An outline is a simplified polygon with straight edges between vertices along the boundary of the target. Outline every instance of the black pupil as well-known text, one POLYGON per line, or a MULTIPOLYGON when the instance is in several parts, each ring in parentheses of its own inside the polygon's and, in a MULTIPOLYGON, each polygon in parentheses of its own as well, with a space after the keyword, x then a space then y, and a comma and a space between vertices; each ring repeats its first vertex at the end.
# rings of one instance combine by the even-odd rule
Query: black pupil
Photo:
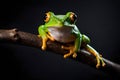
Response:
POLYGON ((73 18, 74 22, 77 18, 77 17, 74 13, 73 18))
POLYGON ((46 20, 47 16, 45 13, 44 20, 46 20))

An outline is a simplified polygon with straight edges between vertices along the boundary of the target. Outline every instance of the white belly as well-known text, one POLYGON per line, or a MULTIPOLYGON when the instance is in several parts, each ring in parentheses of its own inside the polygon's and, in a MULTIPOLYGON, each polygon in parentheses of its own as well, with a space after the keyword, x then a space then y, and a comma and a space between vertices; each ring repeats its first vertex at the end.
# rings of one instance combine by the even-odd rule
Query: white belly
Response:
POLYGON ((52 36, 56 41, 64 43, 69 43, 75 41, 76 38, 74 34, 72 34, 72 27, 49 27, 48 30, 50 32, 50 36, 52 36))

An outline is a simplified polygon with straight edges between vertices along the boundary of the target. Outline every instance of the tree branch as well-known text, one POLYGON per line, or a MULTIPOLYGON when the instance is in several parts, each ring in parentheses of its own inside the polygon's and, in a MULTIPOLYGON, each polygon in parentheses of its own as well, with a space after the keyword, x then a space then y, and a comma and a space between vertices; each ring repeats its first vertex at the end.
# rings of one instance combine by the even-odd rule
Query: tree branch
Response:
MULTIPOLYGON (((0 30, 0 42, 6 42, 4 43, 8 42, 17 44, 21 44, 27 46, 35 47, 40 49, 42 44, 41 42, 41 38, 38 38, 38 36, 34 34, 29 33, 20 31, 16 29, 13 29, 9 30, 0 30)), ((76 61, 80 62, 84 64, 86 64, 96 69, 96 58, 93 56, 88 52, 84 49, 81 49, 77 54, 78 54, 77 58, 75 58, 69 57, 72 59, 76 61)), ((113 76, 118 77, 120 76, 120 65, 117 64, 104 58, 102 59, 105 61, 106 65, 105 67, 100 67, 98 70, 102 71, 108 74, 113 76)), ((53 42, 49 40, 47 42, 47 51, 51 51, 57 54, 62 55, 63 55, 69 51, 67 51, 62 49, 61 46, 62 45, 67 45, 65 44, 60 43, 56 42, 53 42)))

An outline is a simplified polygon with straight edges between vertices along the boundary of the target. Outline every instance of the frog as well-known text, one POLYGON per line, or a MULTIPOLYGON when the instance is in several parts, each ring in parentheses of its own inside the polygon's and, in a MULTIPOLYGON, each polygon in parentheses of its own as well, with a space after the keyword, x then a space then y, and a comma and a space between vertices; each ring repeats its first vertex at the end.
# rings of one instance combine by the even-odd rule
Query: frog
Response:
POLYGON ((62 49, 68 50, 68 53, 64 54, 63 57, 66 58, 71 57, 76 58, 77 56, 77 52, 82 49, 80 48, 83 47, 89 52, 90 52, 91 55, 95 56, 96 60, 96 68, 99 68, 100 66, 104 67, 106 65, 101 55, 101 54, 98 53, 94 48, 89 45, 90 41, 90 38, 84 34, 81 33, 76 25, 77 17, 77 15, 73 12, 68 12, 64 15, 57 15, 50 11, 46 12, 48 13, 45 13, 44 25, 40 25, 38 28, 38 37, 42 39, 42 44, 41 48, 42 50, 46 50, 47 46, 47 42, 48 40, 55 41, 66 44, 69 43, 73 43, 73 45, 66 46, 62 45, 61 46, 62 49))

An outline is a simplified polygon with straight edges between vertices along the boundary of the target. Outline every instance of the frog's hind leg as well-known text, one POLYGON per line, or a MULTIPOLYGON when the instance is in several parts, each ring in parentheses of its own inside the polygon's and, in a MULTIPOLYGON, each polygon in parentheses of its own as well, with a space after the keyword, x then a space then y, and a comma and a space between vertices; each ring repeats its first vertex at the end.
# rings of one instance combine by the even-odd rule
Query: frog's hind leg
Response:
MULTIPOLYGON (((81 38, 79 37, 77 38, 76 39, 74 45, 70 45, 69 47, 62 46, 63 49, 68 50, 69 50, 69 53, 65 54, 64 53, 64 58, 66 58, 72 55, 73 58, 76 58, 77 56, 77 52, 79 49, 81 45, 81 38)), ((79 35, 78 34, 78 36, 79 36, 79 35)))
POLYGON ((94 49, 89 45, 87 45, 86 48, 86 50, 96 57, 97 65, 96 63, 96 68, 99 68, 101 65, 101 63, 103 68, 105 65, 106 65, 102 58, 102 55, 101 55, 94 49))

